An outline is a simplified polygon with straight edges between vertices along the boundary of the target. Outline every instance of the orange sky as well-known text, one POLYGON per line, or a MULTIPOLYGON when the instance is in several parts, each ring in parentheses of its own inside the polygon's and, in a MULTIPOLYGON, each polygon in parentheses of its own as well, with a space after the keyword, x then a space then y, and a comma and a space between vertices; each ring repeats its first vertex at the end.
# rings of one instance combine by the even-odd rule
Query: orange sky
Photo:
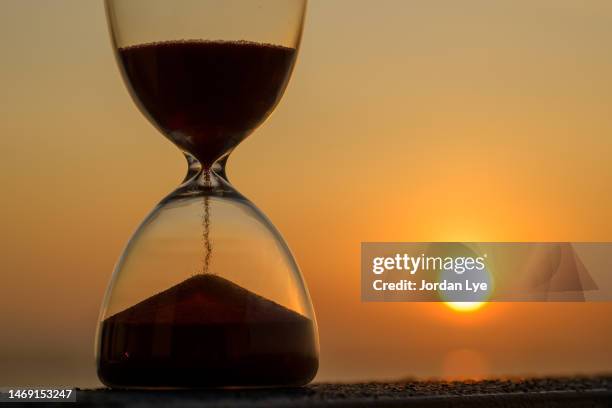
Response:
MULTIPOLYGON (((441 304, 361 304, 359 293, 359 244, 363 241, 553 241, 612 241, 612 170, 609 159, 612 152, 612 56, 608 40, 612 35, 612 3, 604 0, 396 1, 312 0, 298 64, 286 94, 273 116, 233 154, 227 171, 234 185, 268 215, 289 242, 308 283, 318 317, 321 340, 321 367, 318 381, 456 375, 480 376, 510 374, 593 373, 612 370, 611 304, 491 304, 472 314, 457 314, 441 304)), ((183 179, 184 166, 180 153, 137 112, 122 83, 112 55, 101 2, 4 0, 0 23, 0 100, 0 180, 4 188, 0 253, 4 264, 0 296, 0 384, 97 384, 93 358, 93 341, 98 309, 115 262, 132 231, 153 206, 183 179)))

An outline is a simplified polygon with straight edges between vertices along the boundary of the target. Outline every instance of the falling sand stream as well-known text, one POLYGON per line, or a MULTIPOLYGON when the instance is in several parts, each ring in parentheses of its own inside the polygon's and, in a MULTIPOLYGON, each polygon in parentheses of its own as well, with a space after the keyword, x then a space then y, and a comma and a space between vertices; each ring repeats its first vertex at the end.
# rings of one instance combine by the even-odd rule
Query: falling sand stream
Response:
MULTIPOLYGON (((210 237, 210 198, 206 193, 203 197, 202 230, 202 236, 204 252, 201 274, 205 274, 209 273, 210 262, 212 254, 212 245, 210 237)), ((212 189, 211 174, 211 169, 204 169, 204 182, 206 189, 212 189)))

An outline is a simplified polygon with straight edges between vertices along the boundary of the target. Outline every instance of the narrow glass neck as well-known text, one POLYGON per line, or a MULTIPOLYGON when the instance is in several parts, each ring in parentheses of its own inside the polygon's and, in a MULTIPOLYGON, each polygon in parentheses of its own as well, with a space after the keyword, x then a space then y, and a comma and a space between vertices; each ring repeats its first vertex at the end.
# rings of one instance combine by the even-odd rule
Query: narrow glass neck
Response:
POLYGON ((208 169, 204 168, 199 161, 189 154, 185 152, 185 156, 188 166, 187 173, 181 186, 175 193, 179 195, 197 195, 201 194, 206 195, 219 195, 238 194, 227 179, 226 170, 227 159, 229 155, 225 155, 217 161, 208 169))

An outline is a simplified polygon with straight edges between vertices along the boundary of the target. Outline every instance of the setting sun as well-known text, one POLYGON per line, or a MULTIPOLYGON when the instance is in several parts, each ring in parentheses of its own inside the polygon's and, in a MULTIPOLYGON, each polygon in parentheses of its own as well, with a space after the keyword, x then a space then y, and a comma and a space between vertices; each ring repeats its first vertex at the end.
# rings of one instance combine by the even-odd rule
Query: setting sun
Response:
POLYGON ((486 302, 444 302, 446 306, 447 306, 454 311, 461 312, 472 312, 477 310, 484 306, 486 302))

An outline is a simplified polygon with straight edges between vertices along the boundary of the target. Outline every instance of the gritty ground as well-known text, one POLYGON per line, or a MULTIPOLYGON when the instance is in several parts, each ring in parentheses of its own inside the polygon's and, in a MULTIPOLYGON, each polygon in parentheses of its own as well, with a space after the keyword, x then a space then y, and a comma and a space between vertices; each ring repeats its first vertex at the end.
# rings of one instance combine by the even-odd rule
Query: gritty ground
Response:
POLYGON ((612 407, 612 376, 586 377, 472 381, 456 382, 432 381, 404 381, 388 383, 315 384, 302 388, 286 389, 230 390, 150 391, 124 391, 104 389, 77 391, 78 406, 107 407, 288 407, 294 408, 311 406, 320 407, 360 407, 371 406, 394 407, 579 407, 612 407))

